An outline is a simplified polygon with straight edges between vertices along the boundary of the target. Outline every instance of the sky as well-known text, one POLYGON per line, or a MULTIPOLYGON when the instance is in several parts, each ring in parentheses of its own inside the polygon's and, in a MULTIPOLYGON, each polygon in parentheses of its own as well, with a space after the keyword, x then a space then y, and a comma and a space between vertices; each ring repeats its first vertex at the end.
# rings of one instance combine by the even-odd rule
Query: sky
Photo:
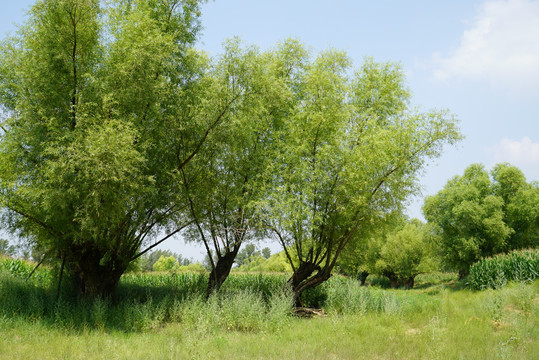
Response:
MULTIPOLYGON (((460 121, 460 126, 465 139, 454 148, 446 148, 442 156, 429 165, 421 178, 422 194, 409 201, 408 216, 422 218, 421 209, 424 196, 437 194, 451 177, 462 174, 465 168, 474 163, 481 163, 489 169, 497 163, 508 162, 520 168, 530 182, 539 180, 539 0, 456 0, 448 1, 414 0, 403 1, 399 0, 278 0, 264 1, 242 0, 210 0, 202 6, 202 35, 197 46, 213 56, 220 55, 224 40, 238 35, 245 43, 268 49, 288 38, 298 39, 317 52, 331 47, 346 51, 356 66, 360 66, 365 57, 372 57, 377 61, 399 62, 407 75, 408 86, 414 95, 412 103, 422 109, 449 109, 460 121)), ((34 0, 0 0, 0 34, 13 33, 34 0)), ((181 239, 173 239, 162 246, 188 257, 203 259, 203 248, 184 244, 181 239)), ((269 244, 273 251, 278 251, 277 244, 269 244)))

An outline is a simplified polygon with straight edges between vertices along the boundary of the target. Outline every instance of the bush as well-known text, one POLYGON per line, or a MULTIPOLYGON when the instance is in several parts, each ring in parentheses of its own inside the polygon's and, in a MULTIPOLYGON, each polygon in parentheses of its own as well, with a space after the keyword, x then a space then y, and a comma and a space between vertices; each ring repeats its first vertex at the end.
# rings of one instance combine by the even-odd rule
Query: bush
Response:
POLYGON ((175 265, 177 260, 172 256, 167 257, 163 256, 161 256, 153 265, 153 270, 156 271, 169 271, 173 269, 175 265))
POLYGON ((207 273, 208 271, 201 263, 197 262, 195 263, 191 263, 187 265, 182 265, 175 268, 173 269, 178 271, 179 272, 184 272, 203 273, 207 273))
POLYGON ((504 286, 509 281, 513 281, 524 282, 531 281, 539 277, 539 249, 514 251, 507 254, 497 255, 489 258, 485 258, 475 263, 471 266, 468 280, 468 284, 472 289, 481 290, 489 288, 497 289, 504 286))

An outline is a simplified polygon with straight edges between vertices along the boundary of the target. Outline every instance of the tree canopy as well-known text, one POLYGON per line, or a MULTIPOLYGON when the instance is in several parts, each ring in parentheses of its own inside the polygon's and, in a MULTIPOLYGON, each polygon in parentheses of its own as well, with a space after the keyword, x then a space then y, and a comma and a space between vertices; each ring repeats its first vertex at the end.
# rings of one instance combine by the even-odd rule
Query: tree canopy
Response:
POLYGON ((427 220, 434 225, 442 239, 442 251, 446 265, 458 271, 462 277, 467 274, 470 265, 482 258, 514 249, 539 246, 539 218, 538 214, 539 188, 536 183, 527 183, 525 177, 518 168, 505 163, 496 165, 490 173, 480 164, 473 164, 467 168, 462 176, 456 176, 449 181, 441 191, 425 200, 423 211, 427 220))
POLYGON ((294 101, 279 136, 280 142, 272 156, 276 159, 267 170, 272 184, 262 209, 268 223, 286 250, 290 247, 295 251, 286 253, 295 272, 290 280, 298 303, 303 290, 318 285, 329 278, 339 256, 349 242, 356 241, 361 229, 377 216, 401 207, 405 198, 417 189, 417 176, 427 160, 438 156, 444 144, 452 144, 461 138, 454 118, 445 111, 422 112, 409 107, 410 94, 405 85, 403 72, 398 65, 390 63, 377 63, 368 58, 358 71, 351 75, 351 62, 345 53, 333 50, 325 51, 312 58, 306 49, 298 44, 288 53, 295 66, 289 81, 294 101))
POLYGON ((198 88, 211 89, 212 77, 205 58, 191 48, 199 30, 199 2, 194 0, 113 1, 81 0, 41 0, 32 7, 28 19, 16 36, 3 42, 0 54, 0 103, 6 116, 3 120, 0 141, 0 205, 7 209, 3 220, 11 229, 41 248, 50 256, 58 259, 73 276, 81 294, 110 295, 123 271, 145 246, 149 246, 159 231, 165 230, 168 237, 186 225, 179 221, 181 213, 176 202, 178 187, 174 172, 186 165, 198 150, 207 130, 214 127, 225 104, 207 104, 208 94, 198 88))
POLYGON ((428 159, 438 157, 443 146, 460 140, 455 118, 446 111, 420 111, 410 106, 411 95, 405 85, 404 73, 397 64, 366 61, 354 74, 346 53, 331 49, 314 56, 298 41, 288 40, 267 51, 242 46, 236 39, 226 43, 223 55, 212 60, 192 47, 200 30, 200 0, 42 0, 37 2, 18 34, 2 43, 0 54, 0 104, 5 115, 0 126, 0 206, 5 209, 3 223, 60 264, 60 274, 68 270, 83 295, 110 296, 129 263, 182 230, 205 245, 211 269, 208 291, 218 289, 228 274, 242 243, 271 232, 277 236, 294 271, 290 281, 299 302, 302 291, 326 281, 344 248, 386 213, 399 209, 407 196, 416 190, 418 175, 428 159))

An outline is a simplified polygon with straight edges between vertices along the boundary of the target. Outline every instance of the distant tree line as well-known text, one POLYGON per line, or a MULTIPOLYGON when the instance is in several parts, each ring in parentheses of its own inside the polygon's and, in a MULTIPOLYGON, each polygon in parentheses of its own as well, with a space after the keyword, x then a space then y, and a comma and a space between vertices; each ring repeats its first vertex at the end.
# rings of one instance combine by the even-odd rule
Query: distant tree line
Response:
POLYGON ((413 287, 415 275, 435 270, 456 271, 461 279, 468 275, 471 265, 484 258, 518 249, 535 248, 539 247, 539 182, 527 182, 521 170, 504 162, 497 165, 489 172, 480 164, 469 165, 462 176, 456 176, 449 180, 443 189, 435 195, 427 197, 422 208, 428 223, 423 223, 416 219, 410 221, 399 213, 386 215, 380 227, 370 230, 362 236, 362 240, 353 244, 339 261, 340 270, 347 275, 356 276, 364 283, 369 273, 387 277, 392 286, 413 287))

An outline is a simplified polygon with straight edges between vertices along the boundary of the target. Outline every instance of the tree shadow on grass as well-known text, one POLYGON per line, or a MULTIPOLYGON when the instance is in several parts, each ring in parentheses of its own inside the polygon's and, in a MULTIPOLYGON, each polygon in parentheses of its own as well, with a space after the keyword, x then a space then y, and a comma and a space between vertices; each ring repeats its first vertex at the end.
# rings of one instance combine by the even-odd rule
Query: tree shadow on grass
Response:
POLYGON ((199 277, 193 277, 192 282, 181 285, 173 282, 157 284, 141 284, 130 282, 120 283, 113 299, 87 298, 79 298, 75 295, 73 284, 68 281, 64 281, 57 297, 57 288, 51 285, 46 286, 34 281, 29 281, 1 271, 0 276, 0 319, 18 319, 34 323, 38 322, 58 329, 77 332, 91 330, 133 332, 143 331, 159 326, 177 316, 178 304, 190 297, 200 296, 205 293, 205 278, 199 277))
MULTIPOLYGON (((436 295, 443 289, 447 289, 451 291, 458 291, 466 289, 466 279, 462 280, 458 280, 458 275, 453 273, 434 273, 430 274, 424 274, 416 276, 414 287, 407 291, 420 291, 432 295, 436 295)), ((384 289, 391 289, 389 278, 370 275, 367 280, 367 285, 384 289)), ((403 286, 396 289, 404 290, 403 286)))

